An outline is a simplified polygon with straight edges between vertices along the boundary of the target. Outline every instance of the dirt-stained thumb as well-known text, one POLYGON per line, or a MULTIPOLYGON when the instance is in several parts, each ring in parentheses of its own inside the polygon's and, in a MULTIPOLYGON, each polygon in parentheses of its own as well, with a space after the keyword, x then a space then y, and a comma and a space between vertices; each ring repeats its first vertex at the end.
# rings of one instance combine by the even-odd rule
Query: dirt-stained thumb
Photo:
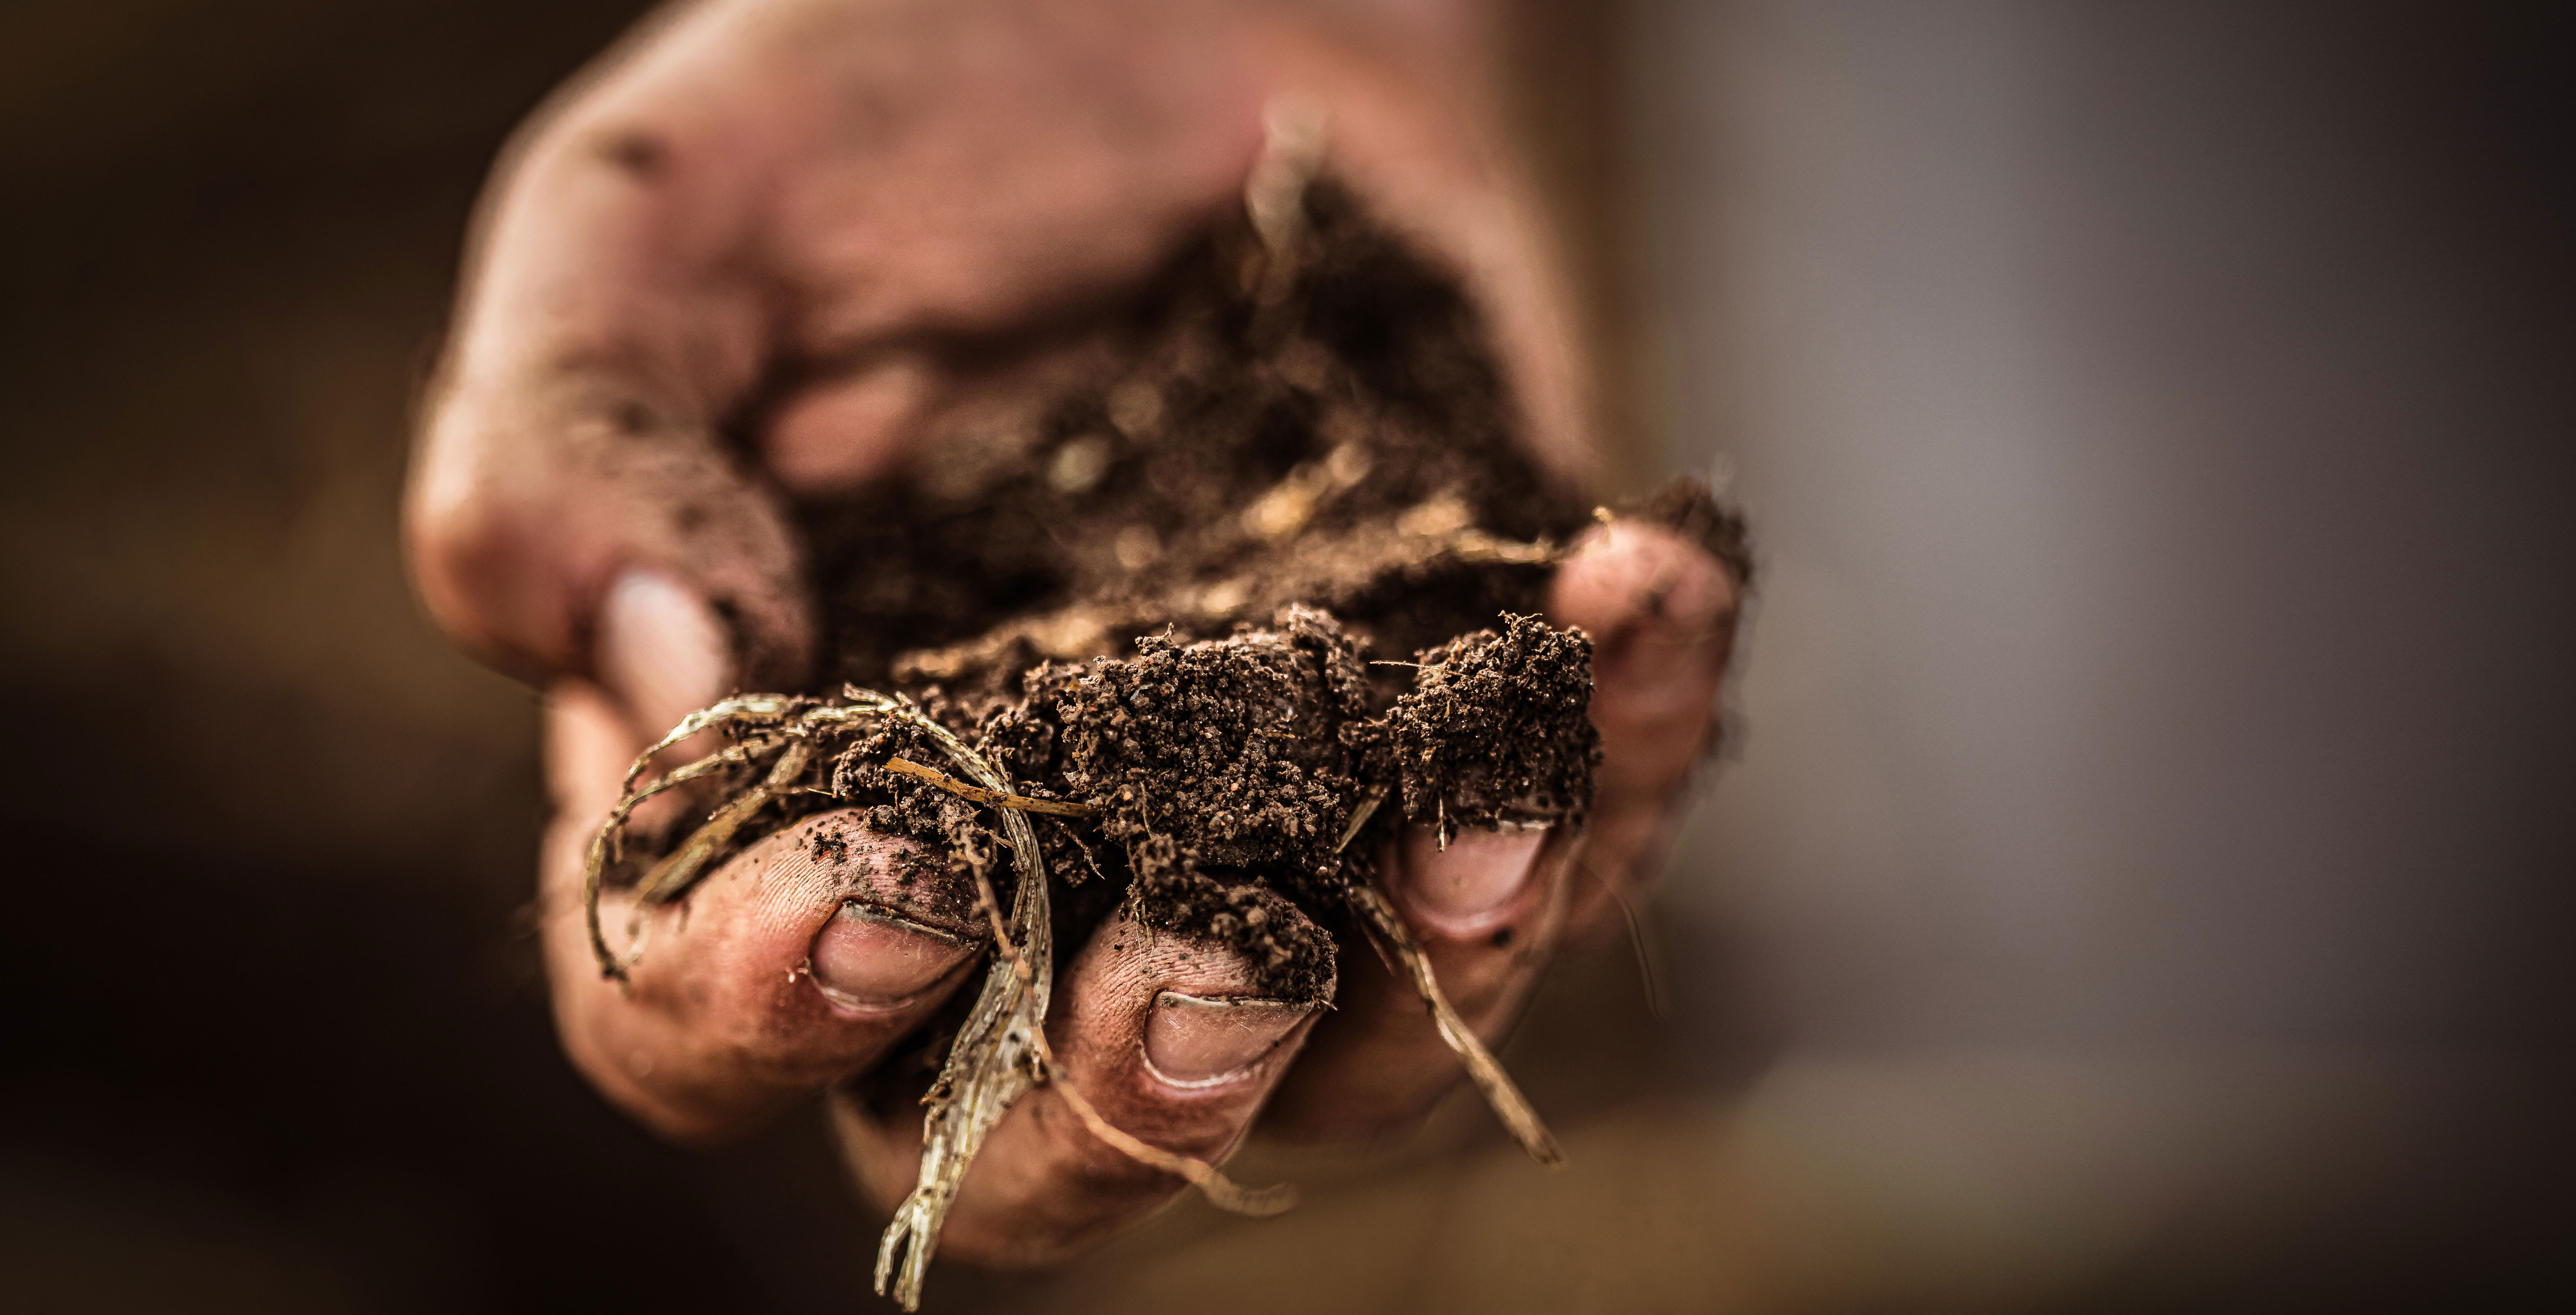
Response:
POLYGON ((624 705, 639 734, 655 738, 691 713, 730 693, 733 680, 730 637, 722 619, 697 593, 665 574, 645 569, 629 569, 612 583, 603 598, 596 619, 594 661, 598 678, 624 705))

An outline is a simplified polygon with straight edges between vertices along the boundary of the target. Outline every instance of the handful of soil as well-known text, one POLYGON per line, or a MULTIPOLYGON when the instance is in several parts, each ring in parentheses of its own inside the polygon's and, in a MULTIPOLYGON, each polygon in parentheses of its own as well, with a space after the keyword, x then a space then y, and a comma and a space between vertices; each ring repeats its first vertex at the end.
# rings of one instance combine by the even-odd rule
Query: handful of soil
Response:
MULTIPOLYGON (((1085 375, 1026 406, 960 421, 897 480, 852 499, 800 507, 824 628, 826 681, 808 693, 742 696, 692 716, 639 762, 590 856, 591 928, 604 971, 620 979, 644 947, 613 953, 598 925, 600 886, 631 885, 638 922, 739 846, 813 812, 857 808, 870 829, 914 840, 924 855, 912 880, 973 882, 997 958, 930 1088, 920 1183, 885 1234, 876 1282, 911 1307, 955 1187, 992 1124, 1032 1082, 1050 1082, 1104 1141, 1196 1183, 1220 1204, 1257 1213, 1284 1207, 1283 1191, 1254 1192, 1110 1127, 1054 1069, 1043 1031, 1056 938, 1081 937, 1118 908, 1152 929, 1221 941, 1251 963, 1262 996, 1319 1002, 1345 943, 1365 936, 1414 980, 1440 1029, 1516 1136, 1542 1161, 1557 1159, 1554 1141, 1482 1045, 1455 1017, 1373 869, 1400 827, 1581 826, 1600 749, 1589 719, 1591 641, 1536 617, 1562 546, 1592 513, 1529 460, 1483 328, 1453 278, 1378 225, 1336 184, 1266 167, 1245 224, 1214 231, 1181 255, 1094 344, 1085 375), (627 840, 626 817, 644 799, 674 788, 702 792, 706 819, 683 836, 627 840), (658 753, 710 727, 730 734, 730 748, 645 781, 658 753)), ((1659 498, 1658 519, 1689 520, 1740 571, 1740 529, 1696 489, 1659 498)))

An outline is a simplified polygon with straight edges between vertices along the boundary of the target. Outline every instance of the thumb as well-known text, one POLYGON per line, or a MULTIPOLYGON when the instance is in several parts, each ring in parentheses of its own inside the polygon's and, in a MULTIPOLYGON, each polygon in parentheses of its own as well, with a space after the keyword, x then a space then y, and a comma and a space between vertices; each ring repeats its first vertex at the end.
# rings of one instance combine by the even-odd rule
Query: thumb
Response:
POLYGON ((720 617, 692 588, 657 570, 631 567, 610 585, 597 611, 593 657, 598 683, 616 694, 639 734, 655 738, 693 712, 730 693, 735 683, 731 636, 720 617))
MULTIPOLYGON (((406 528, 417 587, 432 616, 470 653, 515 676, 541 686, 563 676, 588 677, 612 693, 644 739, 656 738, 682 716, 747 683, 774 688, 802 681, 811 661, 813 628, 794 536, 777 494, 689 425, 633 431, 585 406, 548 405, 543 387, 523 389, 511 381, 445 396, 431 414, 409 492, 406 528)), ((584 382, 612 395, 644 393, 647 385, 607 377, 584 382)))
POLYGON ((740 683, 779 687, 805 676, 813 639, 796 544, 780 492, 727 432, 753 402, 773 358, 770 296, 738 256, 757 230, 761 154, 712 149, 713 127, 669 128, 644 155, 606 150, 598 89, 532 131, 497 171, 474 235, 455 325, 426 406, 407 496, 406 527, 417 586, 433 617, 474 655, 534 684, 568 675, 597 678, 652 735, 740 683))

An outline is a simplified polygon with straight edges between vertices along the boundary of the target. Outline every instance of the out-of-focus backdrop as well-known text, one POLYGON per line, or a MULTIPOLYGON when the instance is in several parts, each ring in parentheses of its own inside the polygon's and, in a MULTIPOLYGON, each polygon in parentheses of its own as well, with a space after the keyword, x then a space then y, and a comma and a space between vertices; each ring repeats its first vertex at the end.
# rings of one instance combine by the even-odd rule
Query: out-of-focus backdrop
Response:
MULTIPOLYGON (((2467 1310, 2567 1298, 2576 778, 2576 383, 2576 21, 2565 6, 1528 0, 1504 7, 1508 99, 1592 283, 1628 433, 1664 464, 1716 470, 1756 515, 1765 560, 1727 754, 1652 912, 1653 987, 1616 945, 1568 961, 1509 1054, 1573 1153, 1558 1176, 1520 1163, 1463 1100, 1403 1144, 1333 1155, 1248 1152, 1246 1174, 1296 1178, 1308 1203, 1276 1222, 1231 1221, 1185 1203, 1065 1276, 936 1275, 932 1310, 2467 1310)), ((606 1110, 557 1057, 522 923, 539 808, 530 696, 452 655, 408 600, 393 533, 408 408, 439 332, 472 195, 510 126, 639 12, 608 0, 26 0, 0 10, 0 669, 7 721, 0 977, 0 1308, 99 1311, 857 1310, 875 1225, 842 1191, 812 1111, 719 1154, 665 1149, 606 1110)))

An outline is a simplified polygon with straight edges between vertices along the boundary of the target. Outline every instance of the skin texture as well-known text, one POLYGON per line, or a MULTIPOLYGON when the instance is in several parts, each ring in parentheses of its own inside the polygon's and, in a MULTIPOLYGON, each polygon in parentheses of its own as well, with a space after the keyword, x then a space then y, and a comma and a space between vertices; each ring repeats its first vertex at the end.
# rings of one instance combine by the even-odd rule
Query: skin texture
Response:
MULTIPOLYGON (((1333 28, 1307 10, 1141 0, 728 0, 675 10, 641 28, 527 127, 496 173, 471 248, 457 323, 426 407, 406 512, 420 594, 461 645, 546 690, 547 770, 556 814, 540 860, 553 997, 568 1054, 611 1100, 675 1140, 717 1141, 826 1088, 855 1181, 885 1206, 910 1189, 920 1146, 918 1109, 869 1101, 867 1075, 910 1028, 970 981, 983 933, 957 892, 909 891, 889 875, 894 843, 830 814, 759 842, 654 918, 631 996, 600 980, 580 930, 580 860, 632 756, 687 712, 735 689, 796 686, 812 656, 812 622, 782 496, 854 488, 883 475, 945 414, 995 390, 1041 386, 1094 309, 1239 199, 1262 146, 1262 109, 1283 92, 1311 98, 1329 115, 1331 164, 1389 219, 1456 265, 1490 321, 1539 457, 1569 481, 1593 480, 1583 368, 1536 213, 1479 142, 1460 60, 1399 33, 1333 28)), ((1468 1025, 1499 1040, 1558 943, 1599 924, 1659 840, 1707 736, 1736 616, 1735 586, 1707 554, 1649 526, 1596 529, 1556 581, 1549 618, 1596 636, 1602 789, 1587 831, 1481 835, 1444 852, 1412 839, 1387 858, 1388 883, 1468 1025)), ((1048 1033, 1071 1078, 1113 1124, 1167 1150, 1220 1159, 1254 1126, 1294 1137, 1362 1137, 1415 1120, 1461 1076, 1411 991, 1369 962, 1346 964, 1333 1012, 1191 1004, 1244 997, 1244 970, 1217 947, 1130 935, 1114 922, 1064 956, 1048 1033)), ((1181 1185, 1102 1146, 1043 1088, 1011 1110, 964 1182, 941 1254, 994 1265, 1046 1265, 1153 1208, 1181 1185)))

